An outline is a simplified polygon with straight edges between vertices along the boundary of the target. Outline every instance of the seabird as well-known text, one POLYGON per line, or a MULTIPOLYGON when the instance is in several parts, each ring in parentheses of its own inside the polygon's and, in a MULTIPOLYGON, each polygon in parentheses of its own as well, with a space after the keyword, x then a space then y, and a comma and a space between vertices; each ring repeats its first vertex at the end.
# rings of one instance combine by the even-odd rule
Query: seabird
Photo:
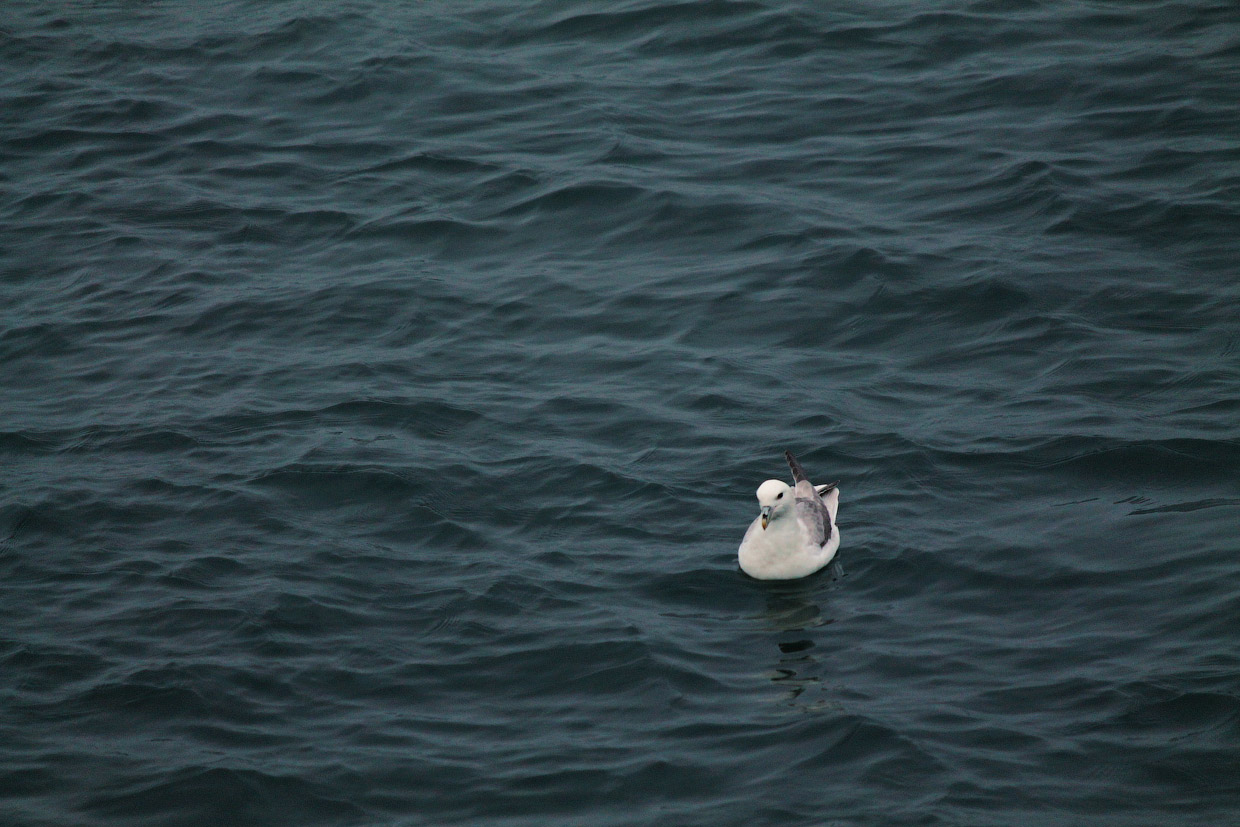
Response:
POLYGON ((774 479, 763 482, 756 492, 761 512, 750 525, 739 547, 738 556, 741 570, 755 579, 774 580, 803 578, 819 570, 834 558, 840 543, 840 534, 835 522, 839 499, 837 484, 813 485, 800 464, 788 450, 784 454, 792 471, 795 487, 774 479))

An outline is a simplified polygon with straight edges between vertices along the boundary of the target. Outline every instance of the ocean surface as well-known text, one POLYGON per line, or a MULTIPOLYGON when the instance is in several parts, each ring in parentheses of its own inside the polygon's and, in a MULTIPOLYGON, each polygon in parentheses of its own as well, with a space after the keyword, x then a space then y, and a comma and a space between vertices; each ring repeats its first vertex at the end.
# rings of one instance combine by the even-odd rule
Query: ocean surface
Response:
POLYGON ((1228 2, 778 2, 119 2, 10 2, 0 18, 0 826, 699 825, 1223 825, 1240 823, 1240 14, 1228 2), (765 478, 789 479, 783 450, 796 452, 816 482, 840 481, 842 550, 830 568, 798 582, 758 582, 738 571, 736 552, 765 478))

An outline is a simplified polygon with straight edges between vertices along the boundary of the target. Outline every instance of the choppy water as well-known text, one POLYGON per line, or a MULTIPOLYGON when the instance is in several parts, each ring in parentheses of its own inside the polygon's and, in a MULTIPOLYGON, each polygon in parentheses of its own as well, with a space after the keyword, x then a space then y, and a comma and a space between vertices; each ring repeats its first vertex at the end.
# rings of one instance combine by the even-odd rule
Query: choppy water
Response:
POLYGON ((0 821, 7 825, 754 825, 1227 824, 1240 815, 1240 118, 1240 15, 1231 2, 644 3, 6 3, 0 42, 0 821), (734 554, 763 478, 784 477, 783 448, 842 489, 840 565, 795 584, 757 583, 738 572, 734 554))

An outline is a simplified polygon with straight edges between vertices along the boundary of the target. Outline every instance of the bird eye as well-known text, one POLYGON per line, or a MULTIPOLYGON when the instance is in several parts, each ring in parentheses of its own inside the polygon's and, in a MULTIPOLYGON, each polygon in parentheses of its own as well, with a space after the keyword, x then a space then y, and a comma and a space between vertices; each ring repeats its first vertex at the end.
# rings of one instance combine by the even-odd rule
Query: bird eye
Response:
POLYGON ((777 499, 778 499, 782 498, 783 494, 782 491, 781 493, 777 495, 777 499))

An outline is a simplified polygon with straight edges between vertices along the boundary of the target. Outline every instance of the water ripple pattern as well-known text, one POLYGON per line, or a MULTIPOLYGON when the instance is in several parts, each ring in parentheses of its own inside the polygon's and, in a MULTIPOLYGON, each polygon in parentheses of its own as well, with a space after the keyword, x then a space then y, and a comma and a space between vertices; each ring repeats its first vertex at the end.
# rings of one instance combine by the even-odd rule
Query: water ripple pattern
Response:
POLYGON ((1232 2, 969 0, 946 2, 396 2, 12 3, 0 27, 0 824, 20 826, 350 825, 1223 825, 1240 815, 1240 118, 1240 19, 1232 2), (762 479, 787 476, 781 452, 793 449, 816 480, 841 480, 839 563, 804 581, 760 584, 739 573, 735 554, 762 479))

